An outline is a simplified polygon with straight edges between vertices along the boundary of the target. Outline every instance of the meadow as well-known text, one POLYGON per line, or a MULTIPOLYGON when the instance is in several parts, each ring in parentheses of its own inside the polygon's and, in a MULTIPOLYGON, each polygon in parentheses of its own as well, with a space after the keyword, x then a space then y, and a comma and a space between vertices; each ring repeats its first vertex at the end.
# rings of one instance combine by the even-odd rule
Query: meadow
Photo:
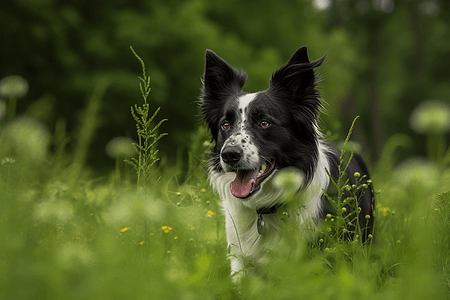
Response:
MULTIPOLYGON (((100 82, 87 106, 73 154, 64 149, 68 141, 63 124, 59 124, 51 134, 32 118, 15 116, 12 108, 1 118, 0 157, 0 299, 322 299, 448 299, 450 295, 450 158, 445 139, 445 128, 436 123, 436 112, 419 111, 417 118, 422 122, 428 146, 428 158, 406 158, 397 166, 392 159, 400 147, 415 147, 407 135, 395 135, 385 143, 380 160, 371 167, 373 187, 377 194, 376 217, 374 240, 363 245, 358 240, 351 242, 336 234, 325 234, 329 227, 339 232, 341 225, 328 225, 339 220, 338 216, 329 216, 318 232, 324 232, 324 238, 314 241, 307 238, 281 241, 263 275, 251 274, 236 285, 230 276, 223 216, 218 198, 211 189, 207 179, 206 155, 212 146, 205 125, 189 137, 191 146, 187 168, 170 162, 157 149, 159 139, 164 138, 164 121, 151 122, 159 111, 149 103, 150 83, 143 64, 143 74, 140 78, 142 98, 129 115, 137 122, 137 141, 133 147, 130 140, 119 139, 107 147, 107 155, 116 158, 116 167, 109 175, 98 177, 86 165, 86 156, 93 138, 92 128, 106 84, 100 82)), ((351 153, 351 141, 345 145, 347 153, 351 153)), ((449 123, 449 116, 444 116, 444 125, 449 123)), ((15 102, 11 93, 8 105, 15 102)))

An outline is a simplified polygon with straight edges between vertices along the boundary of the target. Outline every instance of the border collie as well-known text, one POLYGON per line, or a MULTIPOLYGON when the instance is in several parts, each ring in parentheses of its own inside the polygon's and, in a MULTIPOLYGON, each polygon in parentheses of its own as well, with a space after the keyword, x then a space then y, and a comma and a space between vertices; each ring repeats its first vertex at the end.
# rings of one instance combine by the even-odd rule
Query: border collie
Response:
MULTIPOLYGON (((298 49, 287 63, 272 74, 267 90, 254 93, 247 93, 242 90, 247 78, 246 74, 232 67, 211 50, 206 50, 206 60, 201 99, 201 111, 210 129, 215 146, 211 152, 209 175, 213 188, 220 196, 225 217, 227 242, 229 248, 232 274, 236 275, 249 266, 255 267, 262 266, 267 262, 267 253, 273 248, 283 235, 282 218, 287 215, 300 226, 305 223, 317 225, 317 220, 332 212, 328 208, 324 194, 330 183, 329 173, 335 180, 338 175, 339 151, 333 146, 323 141, 317 122, 318 111, 322 108, 320 95, 317 89, 317 77, 314 70, 323 63, 325 56, 312 62, 308 58, 306 46, 298 49), (297 172, 302 176, 293 176, 299 181, 294 184, 295 196, 288 201, 287 192, 283 185, 277 184, 277 175, 283 174, 283 169, 297 172)), ((364 228, 361 239, 365 241, 370 233, 373 222, 373 194, 369 187, 361 197, 358 204, 360 228, 364 228), (364 217, 370 215, 369 225, 364 217)), ((350 186, 355 183, 354 173, 359 172, 364 184, 369 177, 366 165, 358 154, 354 155, 346 171, 350 186)))

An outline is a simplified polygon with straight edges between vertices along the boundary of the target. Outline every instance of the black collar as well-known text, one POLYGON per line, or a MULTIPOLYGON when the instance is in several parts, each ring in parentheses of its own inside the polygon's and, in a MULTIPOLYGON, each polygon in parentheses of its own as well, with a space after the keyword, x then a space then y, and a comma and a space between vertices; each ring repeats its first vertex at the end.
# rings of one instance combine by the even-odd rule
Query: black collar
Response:
POLYGON ((267 214, 271 214, 276 213, 277 209, 281 207, 283 205, 279 203, 269 207, 263 207, 256 210, 256 211, 258 215, 267 214))
POLYGON ((267 214, 272 214, 276 213, 278 209, 283 205, 281 204, 276 204, 272 206, 267 208, 268 207, 263 207, 256 210, 258 216, 257 223, 257 227, 258 233, 261 235, 263 233, 264 225, 264 221, 262 215, 267 214))

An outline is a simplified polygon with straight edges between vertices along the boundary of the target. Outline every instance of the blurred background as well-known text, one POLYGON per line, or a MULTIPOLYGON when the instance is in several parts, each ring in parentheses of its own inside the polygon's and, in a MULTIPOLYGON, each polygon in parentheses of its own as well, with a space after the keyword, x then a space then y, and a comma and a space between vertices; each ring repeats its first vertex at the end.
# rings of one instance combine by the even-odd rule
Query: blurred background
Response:
MULTIPOLYGON (((0 0, 0 299, 150 299, 200 299, 329 299, 390 299, 450 299, 450 71, 450 0, 261 0, 257 1, 175 0, 0 0), (266 275, 249 277, 242 290, 231 283, 224 219, 219 199, 208 186, 205 157, 211 146, 209 135, 198 109, 206 49, 211 49, 234 66, 245 70, 250 76, 243 90, 253 92, 266 89, 272 73, 288 61, 292 54, 306 44, 311 60, 328 55, 318 72, 326 111, 318 121, 327 140, 342 145, 354 118, 359 115, 348 148, 362 153, 369 165, 376 194, 376 243, 363 247, 360 242, 342 243, 342 237, 326 234, 330 228, 348 227, 337 213, 335 225, 325 224, 316 233, 325 233, 325 244, 288 238, 280 246, 266 275), (150 128, 167 118, 158 129, 158 134, 165 134, 139 168, 123 162, 136 152, 130 142, 138 140, 136 124, 130 108, 144 103, 139 87, 142 66, 131 51, 130 45, 145 62, 152 89, 149 95, 150 114, 161 108, 150 128)), ((342 199, 332 200, 333 205, 343 205, 342 199)), ((346 189, 342 179, 338 189, 346 189)))
MULTIPOLYGON (((184 165, 194 136, 201 133, 198 128, 204 125, 198 111, 198 103, 206 49, 212 49, 231 64, 246 71, 250 75, 244 90, 251 92, 266 89, 271 74, 288 60, 298 47, 307 44, 310 58, 317 59, 327 53, 327 59, 319 71, 322 79, 320 86, 327 113, 322 115, 320 123, 327 138, 334 143, 343 140, 354 117, 360 115, 352 137, 372 165, 378 162, 388 144, 401 144, 390 156, 395 163, 412 156, 440 157, 445 151, 449 119, 450 85, 450 2, 441 0, 355 0, 273 1, 157 0, 62 1, 52 0, 13 0, 0 3, 0 79, 10 75, 19 75, 27 81, 27 92, 17 98, 17 116, 29 116, 47 128, 49 141, 57 140, 58 135, 67 135, 66 150, 71 151, 87 107, 97 89, 104 89, 92 128, 94 136, 87 159, 89 165, 100 173, 110 171, 116 163, 106 155, 105 146, 114 138, 123 136, 137 140, 135 123, 130 113, 131 106, 142 101, 138 86, 142 68, 128 47, 133 47, 146 63, 147 71, 151 78, 150 111, 162 107, 157 119, 168 118, 159 130, 170 134, 158 143, 162 160, 184 165), (432 155, 433 147, 441 149, 432 155)), ((4 91, 0 105, 6 111, 8 94, 4 91)), ((51 151, 56 151, 55 142, 49 142, 51 151)))

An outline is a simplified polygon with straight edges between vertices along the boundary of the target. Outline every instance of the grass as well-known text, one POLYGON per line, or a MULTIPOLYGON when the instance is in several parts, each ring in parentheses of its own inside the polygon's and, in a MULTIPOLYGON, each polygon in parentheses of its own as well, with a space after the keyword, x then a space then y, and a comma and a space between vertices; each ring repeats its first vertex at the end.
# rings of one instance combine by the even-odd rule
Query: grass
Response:
MULTIPOLYGON (((30 159, 27 151, 42 148, 40 139, 33 140, 35 127, 25 126, 26 134, 11 134, 11 129, 21 125, 19 119, 13 128, 9 123, 0 128, 0 299, 303 299, 448 299, 450 295, 450 193, 450 170, 427 160, 411 159, 396 168, 391 163, 381 163, 373 168, 373 187, 381 191, 377 196, 376 228, 377 242, 368 247, 337 238, 324 249, 312 245, 305 239, 282 240, 274 253, 265 276, 254 275, 247 277, 237 286, 231 282, 223 217, 217 196, 210 190, 206 175, 205 153, 210 148, 207 131, 203 128, 191 137, 192 148, 189 154, 189 174, 184 173, 178 167, 168 165, 164 159, 151 167, 145 192, 136 189, 137 175, 117 176, 117 171, 106 177, 98 178, 91 176, 85 167, 74 172, 74 158, 61 148, 56 154, 30 159), (23 143, 27 145, 26 151, 19 147, 23 143)), ((381 162, 386 162, 396 147, 385 150, 381 162)), ((60 130, 56 137, 60 142, 66 140, 60 130)))

